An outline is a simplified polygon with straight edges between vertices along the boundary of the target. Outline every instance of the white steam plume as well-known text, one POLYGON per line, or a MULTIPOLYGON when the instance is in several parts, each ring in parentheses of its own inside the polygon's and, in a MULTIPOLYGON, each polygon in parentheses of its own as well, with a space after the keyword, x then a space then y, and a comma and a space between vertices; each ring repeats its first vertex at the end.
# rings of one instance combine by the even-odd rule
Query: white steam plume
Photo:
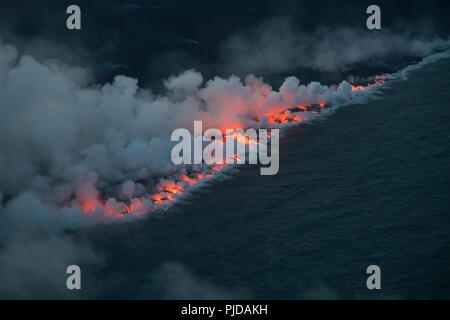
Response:
POLYGON ((325 27, 319 27, 313 32, 309 33, 296 30, 290 20, 278 18, 269 20, 249 30, 233 35, 223 43, 220 52, 222 56, 222 64, 225 70, 241 74, 254 73, 269 73, 290 72, 298 67, 327 72, 344 71, 356 63, 369 62, 373 64, 383 62, 392 55, 416 57, 420 58, 428 55, 437 49, 448 47, 450 41, 437 37, 427 39, 404 33, 397 32, 384 28, 375 32, 346 27, 333 28, 325 27))
MULTIPOLYGON (((304 85, 295 77, 288 77, 278 90, 274 90, 260 79, 250 75, 243 81, 235 76, 225 79, 217 77, 204 83, 202 75, 192 70, 170 77, 165 83, 167 94, 163 96, 155 95, 149 90, 138 87, 137 80, 126 76, 116 76, 113 82, 102 85, 89 84, 87 71, 55 63, 43 64, 28 56, 20 56, 14 46, 0 43, 0 183, 2 231, 7 233, 9 224, 24 229, 60 229, 73 228, 91 223, 133 218, 150 212, 155 208, 154 193, 161 192, 167 185, 175 183, 184 187, 192 184, 186 173, 189 168, 173 165, 170 159, 171 146, 170 133, 177 128, 191 128, 195 120, 203 120, 204 127, 233 128, 238 124, 244 127, 275 126, 268 115, 277 114, 290 107, 323 104, 335 106, 350 103, 362 103, 378 89, 370 86, 364 90, 355 90, 346 80, 337 86, 325 86, 315 82, 304 85)), ((302 119, 316 117, 312 112, 303 112, 302 119)))

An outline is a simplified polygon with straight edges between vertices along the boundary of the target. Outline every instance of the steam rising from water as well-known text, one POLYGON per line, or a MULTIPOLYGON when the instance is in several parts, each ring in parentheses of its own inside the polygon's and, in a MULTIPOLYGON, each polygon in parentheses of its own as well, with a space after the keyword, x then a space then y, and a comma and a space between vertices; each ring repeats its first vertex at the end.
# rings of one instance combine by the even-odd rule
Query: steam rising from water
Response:
POLYGON ((351 103, 364 103, 370 97, 377 93, 386 80, 392 80, 406 74, 408 70, 393 76, 377 76, 359 85, 353 85, 345 81, 336 86, 324 86, 317 82, 302 84, 297 77, 288 77, 277 91, 252 74, 242 80, 234 75, 226 79, 216 77, 205 82, 201 74, 193 70, 171 77, 164 82, 168 92, 164 95, 154 95, 150 90, 139 87, 136 79, 120 75, 115 77, 113 82, 102 85, 89 83, 89 73, 85 70, 55 63, 41 63, 29 56, 20 56, 15 47, 0 42, 0 154, 0 212, 3 232, 8 233, 9 226, 28 230, 74 228, 94 223, 134 219, 165 207, 193 188, 213 178, 229 167, 222 165, 174 166, 170 158, 171 147, 170 134, 176 128, 192 128, 194 120, 202 120, 205 128, 268 128, 283 127, 317 118, 339 106, 351 103))
POLYGON ((269 20, 244 32, 232 36, 221 46, 222 62, 225 70, 242 74, 253 72, 258 73, 270 73, 289 72, 298 68, 303 68, 328 72, 342 71, 348 69, 357 63, 370 62, 381 66, 384 58, 392 55, 418 57, 425 57, 438 48, 448 47, 449 41, 437 37, 428 39, 413 37, 406 32, 397 32, 383 28, 382 32, 369 32, 347 27, 318 27, 312 34, 296 30, 291 20, 278 18, 269 20))

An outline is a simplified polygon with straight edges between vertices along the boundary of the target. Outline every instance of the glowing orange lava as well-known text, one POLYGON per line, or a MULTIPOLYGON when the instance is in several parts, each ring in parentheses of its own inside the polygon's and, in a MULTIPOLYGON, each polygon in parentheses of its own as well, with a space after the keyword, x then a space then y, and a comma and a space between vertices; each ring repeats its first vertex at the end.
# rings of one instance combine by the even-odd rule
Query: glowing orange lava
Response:
MULTIPOLYGON (((106 214, 108 217, 121 219, 127 215, 140 216, 145 215, 153 211, 174 201, 185 194, 189 188, 199 184, 202 181, 210 179, 229 165, 225 163, 217 163, 196 170, 201 170, 201 172, 185 172, 172 181, 161 180, 148 195, 141 198, 133 198, 122 202, 112 198, 105 200, 100 199, 97 192, 92 198, 87 197, 83 197, 83 200, 75 200, 74 204, 81 208, 83 214, 88 214, 100 211, 106 214)), ((267 119, 267 123, 273 127, 277 127, 282 124, 300 123, 308 119, 308 113, 316 114, 331 102, 321 100, 321 103, 313 104, 279 107, 273 110, 261 112, 261 115, 255 117, 255 121, 260 121, 264 115, 267 119)), ((259 142, 250 138, 240 131, 234 132, 230 134, 226 135, 226 129, 222 129, 224 140, 232 139, 250 146, 259 142)), ((381 76, 374 76, 374 83, 370 83, 365 86, 351 84, 352 91, 362 91, 370 87, 382 86, 386 83, 386 79, 381 76)), ((239 130, 245 128, 241 123, 237 123, 226 127, 228 129, 239 130)), ((235 153, 232 158, 237 161, 239 160, 238 154, 235 153)), ((270 127, 267 133, 267 138, 271 138, 270 127)))
POLYGON ((358 86, 351 85, 352 87, 352 91, 360 90, 364 90, 365 88, 365 87, 360 85, 358 86))

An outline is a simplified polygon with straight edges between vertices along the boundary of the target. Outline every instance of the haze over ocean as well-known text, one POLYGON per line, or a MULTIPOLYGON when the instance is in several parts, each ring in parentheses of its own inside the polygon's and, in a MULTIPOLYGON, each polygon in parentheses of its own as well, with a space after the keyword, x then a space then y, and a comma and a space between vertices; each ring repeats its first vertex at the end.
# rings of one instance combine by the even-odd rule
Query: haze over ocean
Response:
POLYGON ((98 271, 102 289, 92 295, 97 298, 196 298, 323 299, 449 299, 450 279, 448 265, 450 260, 449 171, 450 152, 449 143, 450 59, 445 59, 411 72, 408 80, 395 83, 377 101, 341 108, 324 121, 292 128, 281 138, 280 174, 270 177, 260 176, 256 167, 241 168, 231 179, 215 182, 210 186, 197 191, 184 202, 176 205, 161 217, 128 224, 101 226, 75 234, 81 238, 88 238, 95 248, 105 253, 105 267, 98 271), (365 268, 375 262, 383 268, 382 291, 368 291, 365 285, 365 268))
POLYGON ((366 29, 368 1, 230 0, 205 1, 80 0, 82 30, 66 29, 68 0, 32 1, 0 1, 0 299, 248 299, 450 299, 450 109, 450 7, 447 0, 377 1, 382 13, 381 30, 366 29), (200 119, 204 128, 281 128, 279 173, 261 177, 259 165, 180 165, 173 162, 171 133, 180 128, 190 128, 200 119), (82 290, 68 290, 66 267, 75 264, 82 269, 82 290), (368 290, 366 267, 377 264, 381 269, 381 290, 368 290), (419 66, 404 77, 396 72, 408 66, 419 66))

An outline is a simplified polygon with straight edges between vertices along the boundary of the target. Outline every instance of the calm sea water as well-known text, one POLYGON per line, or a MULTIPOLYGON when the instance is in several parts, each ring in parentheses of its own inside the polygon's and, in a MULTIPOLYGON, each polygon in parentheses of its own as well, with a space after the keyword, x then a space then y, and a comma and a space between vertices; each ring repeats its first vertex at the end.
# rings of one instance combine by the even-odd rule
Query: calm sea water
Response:
POLYGON ((323 298, 368 299, 450 298, 450 145, 450 60, 443 60, 410 74, 410 80, 396 83, 378 99, 367 104, 344 107, 322 122, 291 128, 282 138, 280 149, 280 170, 277 176, 260 176, 258 167, 242 167, 231 179, 216 182, 196 192, 163 215, 132 223, 103 226, 82 231, 73 236, 87 239, 95 249, 103 255, 105 263, 100 270, 90 270, 84 285, 84 291, 94 298, 241 298, 284 299, 323 298), (373 264, 380 265, 382 291, 369 291, 366 287, 366 267, 373 264))

